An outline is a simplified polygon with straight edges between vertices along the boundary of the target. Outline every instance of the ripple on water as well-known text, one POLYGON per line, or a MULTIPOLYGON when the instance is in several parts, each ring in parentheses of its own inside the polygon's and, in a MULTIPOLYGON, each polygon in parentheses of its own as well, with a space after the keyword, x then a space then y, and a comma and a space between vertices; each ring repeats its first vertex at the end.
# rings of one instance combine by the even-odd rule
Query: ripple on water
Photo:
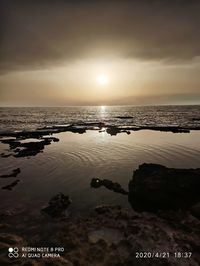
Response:
MULTIPOLYGON (((110 192, 103 189, 96 191, 91 190, 89 185, 92 177, 107 178, 120 183, 126 188, 134 170, 139 167, 138 165, 145 162, 150 163, 159 163, 170 167, 195 168, 200 166, 200 144, 196 142, 192 144, 192 140, 197 139, 198 133, 184 135, 180 138, 176 135, 167 133, 151 132, 136 132, 128 136, 123 134, 115 137, 106 136, 103 138, 101 134, 97 132, 92 132, 82 135, 77 135, 72 133, 66 134, 59 134, 60 142, 45 147, 44 152, 29 158, 15 158, 11 157, 5 158, 1 158, 0 163, 2 174, 10 172, 14 169, 20 167, 21 171, 19 178, 22 182, 14 189, 23 194, 25 191, 29 196, 37 194, 37 198, 46 193, 48 199, 57 192, 62 191, 70 195, 77 200, 84 202, 86 208, 91 202, 101 203, 102 199, 106 200, 114 198, 120 201, 121 197, 116 197, 110 192)), ((0 145, 1 151, 3 146, 7 148, 6 145, 0 145)))

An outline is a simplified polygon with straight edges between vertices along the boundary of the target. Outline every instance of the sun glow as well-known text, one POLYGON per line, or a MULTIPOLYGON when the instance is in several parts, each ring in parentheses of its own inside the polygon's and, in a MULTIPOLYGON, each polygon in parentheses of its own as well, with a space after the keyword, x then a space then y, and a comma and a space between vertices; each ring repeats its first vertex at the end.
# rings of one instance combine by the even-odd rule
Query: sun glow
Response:
POLYGON ((101 74, 97 76, 97 80, 98 84, 104 86, 102 85, 107 85, 109 81, 108 76, 104 74, 101 74))

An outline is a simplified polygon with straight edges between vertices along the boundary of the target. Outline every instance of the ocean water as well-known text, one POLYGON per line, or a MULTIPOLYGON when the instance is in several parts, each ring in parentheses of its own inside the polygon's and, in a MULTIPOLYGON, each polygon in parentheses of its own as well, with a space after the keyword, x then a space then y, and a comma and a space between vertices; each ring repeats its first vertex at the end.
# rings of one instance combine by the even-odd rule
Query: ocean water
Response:
MULTIPOLYGON (((130 135, 122 132, 116 136, 111 136, 105 132, 88 130, 85 134, 80 134, 65 132, 53 135, 61 140, 46 146, 43 152, 29 158, 16 158, 11 156, 7 158, 0 157, 0 174, 7 174, 19 167, 22 172, 15 178, 0 178, 0 187, 7 185, 17 179, 21 180, 12 191, 0 190, 1 208, 13 208, 22 201, 22 209, 25 204, 35 204, 38 210, 47 203, 51 197, 60 192, 70 196, 72 203, 69 210, 75 213, 84 213, 101 204, 118 204, 130 208, 127 197, 110 191, 102 187, 96 190, 90 187, 90 180, 95 177, 111 180, 120 183, 126 190, 134 172, 141 163, 158 163, 168 167, 185 168, 200 168, 200 131, 192 131, 188 134, 184 133, 175 134, 170 132, 159 132, 150 130, 132 131, 130 135)), ((58 108, 0 108, 1 130, 33 129, 41 126, 82 122, 104 121, 111 124, 145 125, 174 125, 195 127, 200 124, 200 106, 164 106, 162 107, 82 107, 58 108), (117 119, 116 116, 126 116, 133 116, 133 119, 123 120, 117 119)), ((0 143, 0 153, 9 153, 9 145, 0 143)))
POLYGON ((200 110, 200 106, 194 106, 110 106, 106 107, 102 106, 78 107, 38 107, 30 108, 32 107, 16 108, 0 108, 0 131, 9 130, 34 129, 45 126, 54 125, 83 122, 97 122, 101 121, 113 125, 151 126, 187 126, 191 127, 200 126, 200 110), (120 119, 116 116, 132 116, 132 119, 120 119), (197 117, 197 120, 193 119, 197 117))

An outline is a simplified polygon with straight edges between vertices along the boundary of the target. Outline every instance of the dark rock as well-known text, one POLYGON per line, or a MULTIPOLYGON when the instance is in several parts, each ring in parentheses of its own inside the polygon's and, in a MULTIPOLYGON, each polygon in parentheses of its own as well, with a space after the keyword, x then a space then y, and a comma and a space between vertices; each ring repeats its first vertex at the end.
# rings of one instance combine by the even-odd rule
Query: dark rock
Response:
POLYGON ((111 135, 111 136, 116 135, 119 133, 127 133, 129 135, 131 133, 130 130, 125 129, 125 128, 113 126, 109 126, 106 128, 106 132, 111 135))
POLYGON ((16 180, 10 184, 3 187, 2 188, 2 189, 7 190, 12 190, 14 186, 15 187, 17 185, 20 180, 18 180, 20 179, 16 180))
POLYGON ((81 134, 86 133, 86 129, 88 128, 84 127, 83 127, 74 126, 70 127, 68 131, 75 133, 77 133, 81 134))
POLYGON ((59 138, 53 137, 47 137, 49 138, 46 137, 41 138, 44 140, 52 140, 54 142, 59 142, 59 138))
POLYGON ((200 221, 200 202, 199 202, 190 208, 192 209, 190 210, 192 215, 199 219, 200 221))
POLYGON ((62 193, 58 193, 57 195, 52 198, 49 202, 49 206, 46 207, 41 210, 43 212, 47 213, 49 216, 54 217, 60 217, 65 216, 65 212, 67 208, 68 208, 71 203, 71 201, 68 196, 66 196, 62 193))
POLYGON ((12 173, 5 175, 1 175, 0 178, 4 178, 15 177, 21 172, 20 168, 17 168, 13 170, 12 173))
POLYGON ((192 118, 192 121, 200 121, 200 118, 192 118))
POLYGON ((122 119, 133 119, 133 116, 118 116, 115 118, 122 119))
POLYGON ((122 131, 117 127, 113 126, 111 126, 107 128, 106 131, 107 133, 111 135, 111 136, 116 135, 122 131))
POLYGON ((129 183, 129 194, 128 198, 131 205, 135 210, 140 211, 157 211, 160 209, 187 209, 196 203, 200 201, 200 169, 180 169, 168 168, 164 166, 156 164, 143 164, 134 172, 132 180, 129 183))
POLYGON ((126 195, 129 193, 123 189, 120 184, 112 182, 112 181, 105 179, 102 180, 97 178, 93 178, 90 183, 91 187, 95 188, 99 188, 99 187, 103 186, 110 190, 114 191, 114 192, 126 195))
POLYGON ((51 138, 45 138, 44 140, 36 142, 29 142, 23 143, 16 141, 13 142, 13 141, 8 145, 10 145, 10 149, 14 151, 15 153, 14 157, 21 157, 34 156, 43 151, 45 146, 48 145, 50 145, 52 140, 51 138))

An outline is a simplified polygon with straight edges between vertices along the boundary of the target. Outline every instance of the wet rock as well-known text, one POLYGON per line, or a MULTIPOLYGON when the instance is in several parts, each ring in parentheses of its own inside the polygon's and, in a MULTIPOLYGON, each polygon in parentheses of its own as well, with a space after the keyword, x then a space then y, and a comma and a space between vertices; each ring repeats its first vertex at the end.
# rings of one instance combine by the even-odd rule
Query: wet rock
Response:
POLYGON ((114 192, 126 195, 129 193, 123 189, 120 184, 113 182, 109 180, 105 179, 102 180, 97 178, 93 178, 90 183, 91 187, 95 188, 99 188, 99 187, 103 186, 110 190, 114 191, 114 192))
POLYGON ((113 126, 111 126, 107 128, 106 131, 107 133, 111 135, 111 136, 116 135, 122 131, 117 127, 113 126))
POLYGON ((87 127, 76 126, 72 126, 70 127, 69 127, 68 131, 75 133, 77 133, 81 134, 86 133, 87 127))
POLYGON ((14 157, 19 157, 34 156, 38 154, 39 153, 44 150, 45 145, 50 145, 51 143, 51 139, 46 139, 39 142, 31 142, 25 143, 21 143, 16 147, 22 147, 25 149, 20 149, 14 157))
POLYGON ((106 128, 106 132, 112 136, 114 136, 118 134, 119 133, 127 133, 129 135, 131 133, 130 130, 127 130, 124 128, 113 126, 109 126, 106 128))
POLYGON ((33 142, 34 141, 28 142, 22 142, 11 139, 1 141, 4 143, 9 144, 10 150, 12 150, 15 154, 12 156, 17 157, 21 157, 34 156, 43 151, 45 146, 48 145, 50 145, 52 140, 54 141, 58 141, 58 139, 56 138, 45 138, 41 141, 33 142))
POLYGON ((65 212, 67 208, 68 208, 71 203, 71 201, 68 196, 66 196, 62 193, 58 193, 57 195, 52 198, 49 202, 49 206, 46 207, 41 210, 43 212, 48 214, 49 216, 54 217, 60 217, 65 216, 65 212))
POLYGON ((20 168, 17 168, 13 170, 12 173, 5 175, 1 175, 0 178, 4 178, 15 177, 21 172, 20 168))
POLYGON ((54 142, 59 142, 59 138, 53 137, 47 137, 49 138, 44 137, 41 139, 46 140, 50 140, 51 141, 52 140, 54 142))
POLYGON ((128 198, 131 205, 135 210, 140 211, 157 211, 161 209, 187 209, 196 203, 200 201, 200 169, 180 169, 168 168, 164 166, 156 164, 143 164, 134 172, 132 180, 129 183, 129 194, 128 198))
POLYGON ((18 184, 20 180, 18 179, 16 180, 10 184, 2 187, 3 190, 12 190, 13 188, 14 187, 18 184))
MULTIPOLYGON (((27 138, 25 137, 30 138, 30 134, 29 136, 27 131, 27 135, 24 136, 22 133, 24 132, 20 132, 20 134, 16 135, 16 139, 4 139, 0 141, 5 144, 9 144, 10 150, 11 150, 15 153, 14 154, 13 156, 17 158, 20 157, 25 157, 34 156, 41 152, 43 152, 44 148, 46 145, 50 145, 52 141, 54 142, 58 142, 59 140, 58 138, 54 137, 45 137, 41 135, 32 136, 32 138, 35 138, 42 139, 41 141, 37 141, 23 142, 19 140, 24 140, 27 138)), ((34 132, 30 133, 31 134, 34 132)))

